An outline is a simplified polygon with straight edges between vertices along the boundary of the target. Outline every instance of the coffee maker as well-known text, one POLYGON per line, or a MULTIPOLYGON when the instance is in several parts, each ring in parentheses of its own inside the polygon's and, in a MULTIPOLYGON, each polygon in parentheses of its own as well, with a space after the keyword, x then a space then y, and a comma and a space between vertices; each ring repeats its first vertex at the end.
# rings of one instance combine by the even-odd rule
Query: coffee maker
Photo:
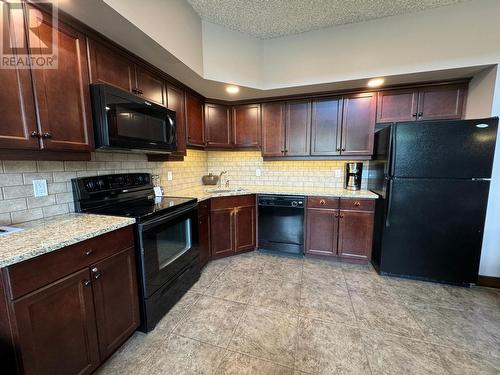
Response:
POLYGON ((359 162, 349 162, 345 164, 345 188, 349 190, 361 190, 361 181, 362 175, 363 163, 359 162))

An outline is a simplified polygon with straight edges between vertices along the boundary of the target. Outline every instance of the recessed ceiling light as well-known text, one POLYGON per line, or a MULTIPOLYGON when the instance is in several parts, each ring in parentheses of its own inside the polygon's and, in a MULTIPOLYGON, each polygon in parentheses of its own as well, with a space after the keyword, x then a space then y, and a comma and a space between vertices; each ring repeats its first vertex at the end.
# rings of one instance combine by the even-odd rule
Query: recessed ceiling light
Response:
POLYGON ((226 92, 230 93, 231 94, 237 94, 239 92, 239 88, 238 86, 230 85, 231 86, 226 86, 226 92))
POLYGON ((385 80, 382 78, 373 78, 375 79, 370 79, 367 84, 368 87, 377 87, 382 86, 385 80))

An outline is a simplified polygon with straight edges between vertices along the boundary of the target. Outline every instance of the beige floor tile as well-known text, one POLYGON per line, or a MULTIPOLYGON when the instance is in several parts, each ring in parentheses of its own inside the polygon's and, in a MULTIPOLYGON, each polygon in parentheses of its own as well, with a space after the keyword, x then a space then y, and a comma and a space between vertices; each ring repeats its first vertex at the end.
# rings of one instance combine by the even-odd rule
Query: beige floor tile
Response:
POLYGON ((196 303, 180 325, 174 330, 176 334, 194 339, 211 344, 226 347, 234 330, 246 307, 246 305, 238 303, 214 298, 207 296, 202 296, 196 303))
POLYGON ((376 331, 361 330, 363 341, 373 375, 399 375, 403 374, 422 375, 439 375, 446 374, 446 368, 437 349, 436 345, 431 344, 399 336, 391 335, 376 331))
POLYGON ((215 261, 207 264, 201 273, 200 278, 196 284, 190 290, 202 292, 206 290, 215 280, 228 266, 227 262, 215 261))
POLYGON ((375 273, 368 272, 364 272, 357 270, 347 269, 343 269, 343 271, 348 290, 358 293, 371 294, 390 294, 390 291, 387 286, 383 278, 375 273))
POLYGON ((225 349, 176 335, 172 335, 170 339, 163 345, 159 349, 156 353, 154 360, 150 360, 150 367, 146 373, 151 374, 173 374, 177 375, 188 374, 213 374, 216 370, 221 360, 225 349))
POLYGON ((463 375, 467 374, 482 375, 496 375, 500 374, 500 359, 498 358, 470 352, 458 349, 446 347, 438 347, 438 351, 444 363, 446 370, 452 375, 463 375))
POLYGON ((357 328, 344 325, 305 318, 301 318, 299 324, 295 366, 298 370, 316 374, 369 374, 370 371, 361 338, 360 332, 357 328))
POLYGON ((218 375, 292 375, 294 371, 290 368, 275 364, 271 362, 235 352, 227 351, 216 373, 218 375))
POLYGON ((182 320, 192 308, 201 295, 197 293, 189 291, 182 297, 180 301, 176 303, 172 309, 168 312, 156 326, 153 331, 148 334, 154 337, 159 336, 163 336, 166 334, 170 334, 173 330, 182 320))
POLYGON ((256 282, 254 292, 249 301, 250 305, 265 307, 274 310, 297 314, 299 312, 300 300, 300 292, 301 284, 286 280, 263 277, 256 282))
POLYGON ((249 306, 237 327, 228 349, 264 359, 287 366, 292 366, 294 361, 295 342, 297 331, 298 317, 293 315, 257 307, 249 306))
POLYGON ((248 302, 254 291, 256 281, 258 276, 250 274, 239 273, 234 271, 228 273, 224 273, 215 280, 205 292, 206 295, 241 303, 248 303, 248 302))

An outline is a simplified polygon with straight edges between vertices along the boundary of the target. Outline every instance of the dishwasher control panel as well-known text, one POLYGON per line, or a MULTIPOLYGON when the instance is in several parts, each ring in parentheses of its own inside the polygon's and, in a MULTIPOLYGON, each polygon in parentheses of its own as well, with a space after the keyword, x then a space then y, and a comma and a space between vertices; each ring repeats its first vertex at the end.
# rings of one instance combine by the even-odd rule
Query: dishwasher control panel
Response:
POLYGON ((274 195, 269 195, 258 195, 258 206, 268 206, 285 207, 300 208, 304 208, 305 204, 305 197, 303 196, 274 195))

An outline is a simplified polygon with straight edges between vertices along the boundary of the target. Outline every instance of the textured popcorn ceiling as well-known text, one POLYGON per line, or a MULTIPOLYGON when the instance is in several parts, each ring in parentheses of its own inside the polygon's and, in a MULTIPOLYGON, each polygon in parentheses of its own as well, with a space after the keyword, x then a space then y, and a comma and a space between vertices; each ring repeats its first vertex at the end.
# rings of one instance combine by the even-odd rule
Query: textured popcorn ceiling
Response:
POLYGON ((420 11, 425 9, 458 3, 466 0, 187 0, 204 20, 259 38, 265 39, 305 32, 332 26, 360 22, 378 18, 404 14, 420 11))

